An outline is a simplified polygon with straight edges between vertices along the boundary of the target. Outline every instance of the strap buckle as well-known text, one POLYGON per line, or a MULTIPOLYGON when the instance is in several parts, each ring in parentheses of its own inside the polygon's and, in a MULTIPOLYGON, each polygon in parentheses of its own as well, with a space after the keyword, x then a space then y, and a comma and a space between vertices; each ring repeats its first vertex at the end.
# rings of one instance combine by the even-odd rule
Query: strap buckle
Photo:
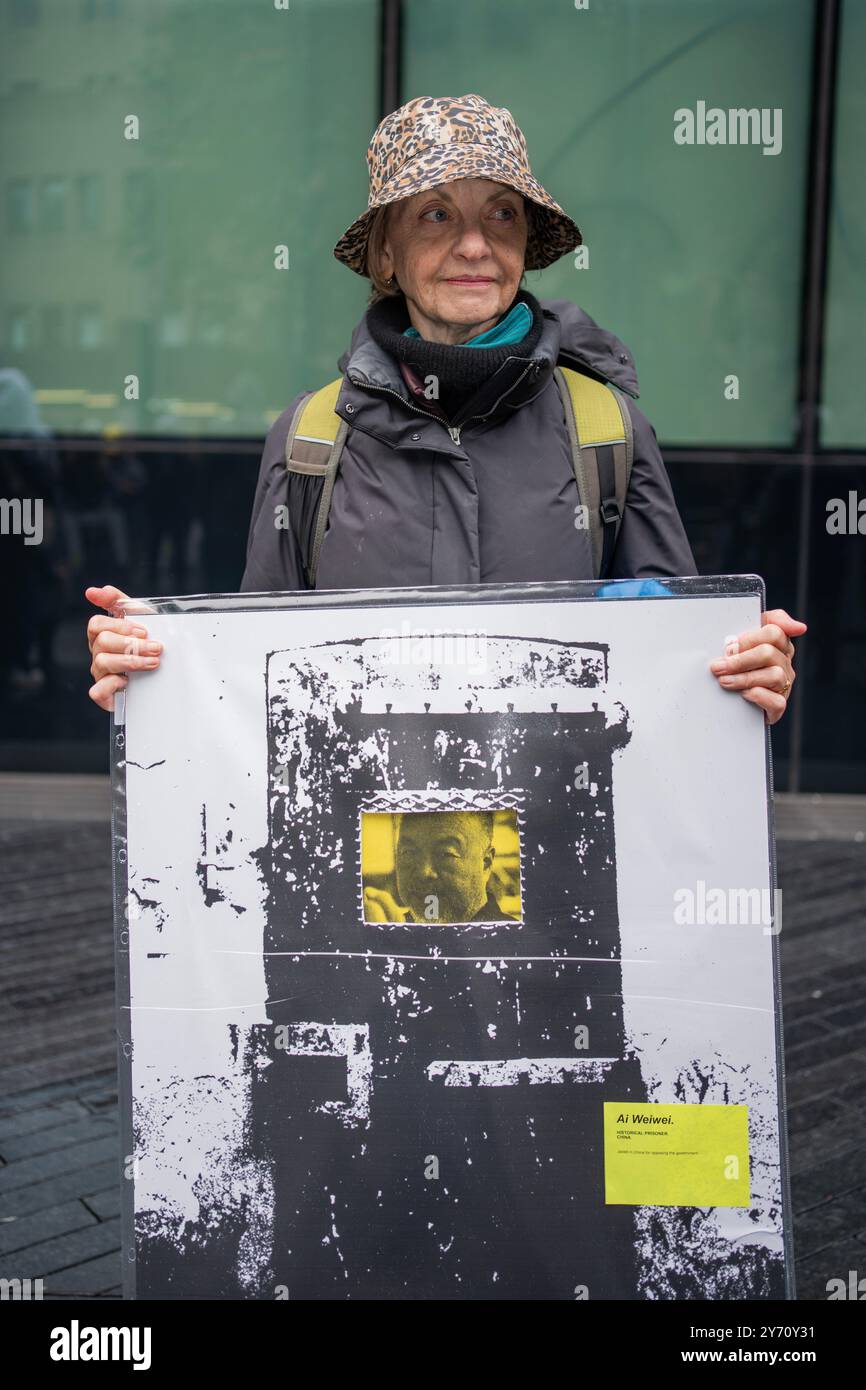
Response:
POLYGON ((621 515, 619 507, 615 498, 605 498, 600 505, 600 513, 604 525, 609 525, 617 523, 620 519, 621 515))

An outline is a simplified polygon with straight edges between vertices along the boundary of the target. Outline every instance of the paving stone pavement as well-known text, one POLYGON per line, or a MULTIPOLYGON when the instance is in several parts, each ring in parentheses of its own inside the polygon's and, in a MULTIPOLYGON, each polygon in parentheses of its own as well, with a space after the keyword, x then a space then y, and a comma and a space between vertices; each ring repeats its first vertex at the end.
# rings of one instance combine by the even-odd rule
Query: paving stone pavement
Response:
MULTIPOLYGON (((35 814, 30 803, 15 817, 14 797, 0 798, 0 1058, 0 1278, 44 1279, 44 1298, 84 1297, 113 1300, 121 1296, 119 1215, 120 1167, 117 1121, 109 830, 104 797, 96 795, 90 813, 52 820, 50 806, 35 814)), ((813 798, 787 799, 779 817, 778 874, 784 905, 781 947, 791 1170, 798 1298, 826 1299, 826 1281, 854 1269, 866 1277, 866 844, 866 798, 852 813, 822 815, 813 798), (836 837, 822 839, 822 823, 836 837)))

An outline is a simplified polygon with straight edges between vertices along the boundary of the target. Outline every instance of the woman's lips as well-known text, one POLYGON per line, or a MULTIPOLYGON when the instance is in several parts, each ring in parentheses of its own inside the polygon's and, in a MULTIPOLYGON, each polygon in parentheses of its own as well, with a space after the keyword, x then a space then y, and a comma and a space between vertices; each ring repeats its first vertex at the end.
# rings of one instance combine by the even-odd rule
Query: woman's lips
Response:
POLYGON ((458 285, 466 285, 479 287, 495 283, 491 277, 480 277, 476 278, 470 277, 456 277, 447 279, 447 283, 458 285))

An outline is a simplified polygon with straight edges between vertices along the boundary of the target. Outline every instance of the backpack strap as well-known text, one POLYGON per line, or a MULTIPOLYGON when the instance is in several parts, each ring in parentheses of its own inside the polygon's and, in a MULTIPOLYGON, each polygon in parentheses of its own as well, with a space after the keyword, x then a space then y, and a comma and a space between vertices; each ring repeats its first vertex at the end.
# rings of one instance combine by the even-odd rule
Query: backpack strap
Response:
POLYGON ((609 570, 624 511, 633 461, 633 434, 631 418, 626 402, 617 388, 569 368, 557 367, 554 373, 564 408, 580 502, 588 511, 594 571, 597 578, 605 578, 609 570))
POLYGON ((322 477, 323 483, 316 519, 309 562, 307 566, 307 578, 310 588, 315 588, 317 568, 342 450, 348 429, 346 422, 334 411, 344 378, 339 377, 321 389, 308 395, 299 403, 292 421, 286 443, 286 467, 289 472, 322 477))
MULTIPOLYGON (((569 368, 556 368, 554 373, 563 403, 579 497, 588 512, 595 575, 600 579, 607 575, 624 512, 633 460, 633 432, 628 406, 617 388, 569 368)), ((296 409, 286 441, 286 467, 289 472, 323 477, 307 573, 309 587, 315 588, 318 563, 348 424, 334 411, 343 380, 342 376, 303 398, 296 409)))

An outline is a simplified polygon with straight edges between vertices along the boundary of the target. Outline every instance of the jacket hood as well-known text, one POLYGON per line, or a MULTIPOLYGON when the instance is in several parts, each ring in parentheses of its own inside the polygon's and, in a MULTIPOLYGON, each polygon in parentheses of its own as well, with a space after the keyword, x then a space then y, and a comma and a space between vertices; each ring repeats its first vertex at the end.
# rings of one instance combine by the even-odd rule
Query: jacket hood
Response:
MULTIPOLYGON (((545 331, 539 349, 539 353, 555 355, 555 363, 585 370, 618 387, 634 399, 639 395, 638 380, 631 352, 616 335, 602 328, 579 306, 565 299, 541 299, 540 304, 545 320, 545 331)), ((348 349, 338 359, 338 370, 345 375, 350 364, 353 372, 374 380, 381 379, 383 354, 369 333, 365 313, 354 328, 348 349)), ((402 383, 397 376, 394 383, 402 390, 402 383)))

